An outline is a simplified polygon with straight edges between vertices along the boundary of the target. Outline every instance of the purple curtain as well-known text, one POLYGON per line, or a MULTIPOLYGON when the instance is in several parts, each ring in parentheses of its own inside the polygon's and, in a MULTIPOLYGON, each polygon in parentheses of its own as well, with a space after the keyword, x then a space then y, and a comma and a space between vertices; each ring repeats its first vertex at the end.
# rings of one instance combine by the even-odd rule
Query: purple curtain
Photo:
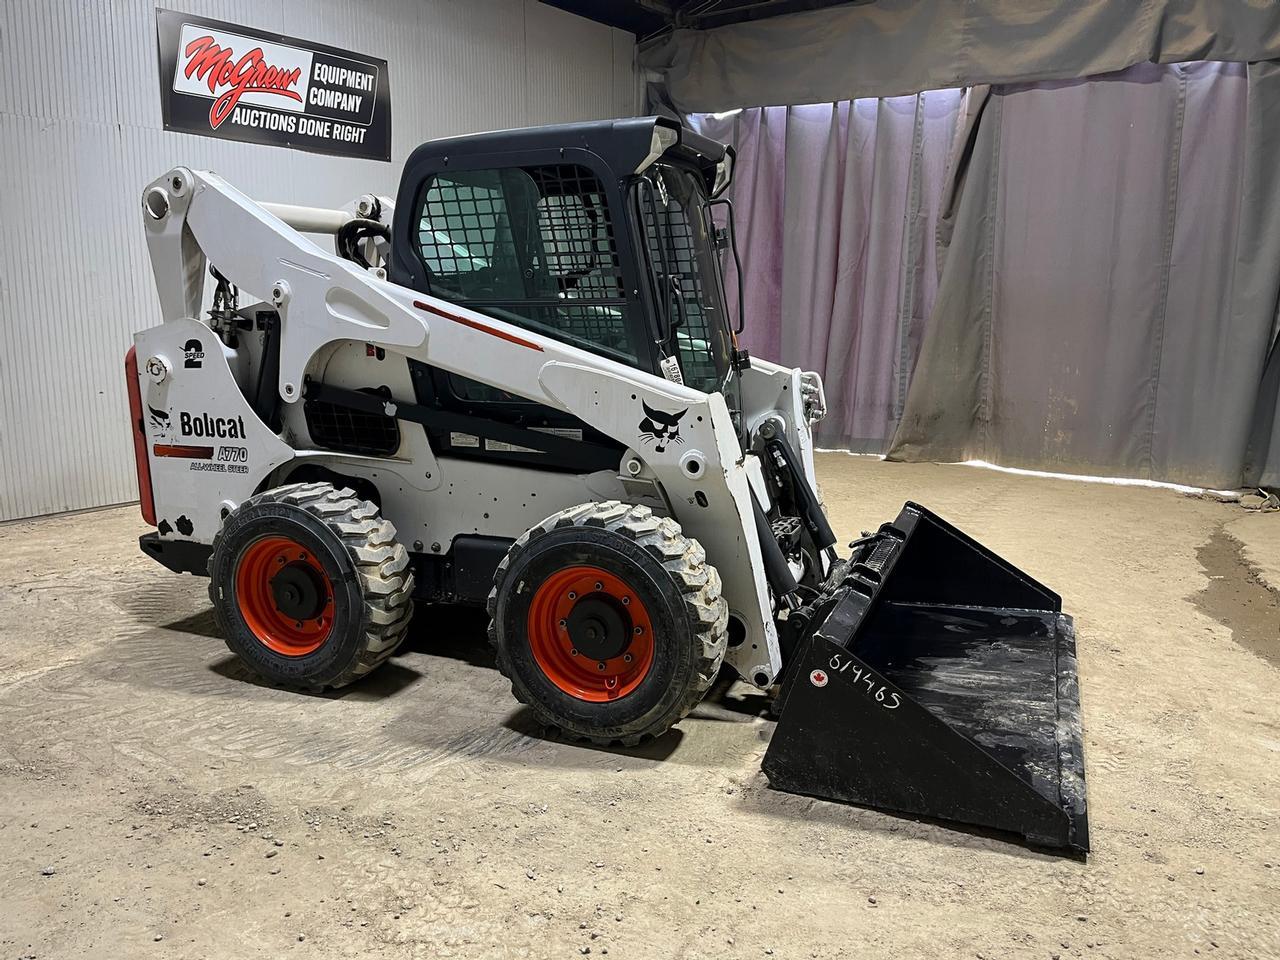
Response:
MULTIPOLYGON (((831 412, 819 429, 818 444, 861 452, 884 452, 899 420, 921 336, 938 288, 934 236, 952 139, 964 92, 944 89, 912 96, 692 115, 691 124, 706 135, 735 145, 738 166, 731 190, 744 269, 745 329, 741 345, 759 356, 823 373, 831 412)), ((731 305, 736 310, 736 282, 731 264, 727 273, 731 305)))
POLYGON ((1155 479, 1218 487, 1280 484, 1280 165, 1280 62, 1250 63, 1142 64, 1105 77, 925 92, 919 95, 691 116, 692 125, 737 147, 740 167, 733 191, 744 265, 746 331, 742 345, 761 356, 823 373, 831 413, 818 429, 818 445, 911 460, 984 460, 1034 469, 1155 479))

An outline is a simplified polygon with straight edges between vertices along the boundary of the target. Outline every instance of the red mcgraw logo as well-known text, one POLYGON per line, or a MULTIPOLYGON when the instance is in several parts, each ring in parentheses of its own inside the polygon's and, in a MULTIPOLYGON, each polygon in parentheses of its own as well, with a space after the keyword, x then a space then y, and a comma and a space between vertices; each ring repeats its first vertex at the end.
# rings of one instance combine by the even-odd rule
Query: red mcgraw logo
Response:
POLYGON ((301 94, 291 88, 301 79, 300 68, 285 69, 265 64, 263 50, 257 46, 236 60, 232 49, 219 46, 212 36, 206 35, 189 42, 183 51, 188 60, 184 73, 187 78, 195 77, 206 82, 211 93, 217 94, 210 111, 210 125, 216 129, 231 113, 241 98, 247 93, 262 93, 271 94, 302 102, 301 94))

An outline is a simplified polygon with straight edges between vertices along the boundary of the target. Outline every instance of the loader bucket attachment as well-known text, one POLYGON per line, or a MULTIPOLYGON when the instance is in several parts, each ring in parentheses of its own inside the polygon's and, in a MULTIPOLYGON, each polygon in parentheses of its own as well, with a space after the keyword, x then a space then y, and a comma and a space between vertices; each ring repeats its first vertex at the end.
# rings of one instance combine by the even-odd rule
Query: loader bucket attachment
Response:
POLYGON ((932 818, 946 819, 1017 833, 1033 844, 1087 853, 1088 832, 1073 622, 1061 612, 1060 597, 928 510, 909 501, 894 522, 857 544, 843 577, 813 609, 813 626, 788 671, 780 717, 762 765, 770 785, 785 791, 932 818))

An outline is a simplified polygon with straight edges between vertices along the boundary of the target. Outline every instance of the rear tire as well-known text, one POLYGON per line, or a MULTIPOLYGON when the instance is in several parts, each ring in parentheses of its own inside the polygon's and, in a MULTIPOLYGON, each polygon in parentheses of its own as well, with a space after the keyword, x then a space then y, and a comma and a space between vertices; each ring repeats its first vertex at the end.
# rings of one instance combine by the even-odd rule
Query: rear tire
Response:
POLYGON ((675 520, 654 516, 649 508, 612 501, 580 505, 553 515, 519 537, 498 567, 489 600, 490 636, 499 669, 511 681, 513 694, 531 708, 543 725, 556 728, 572 737, 601 744, 632 744, 660 735, 680 720, 701 700, 717 675, 726 650, 728 609, 718 575, 698 541, 684 536, 675 520))
POLYGON ((215 539, 209 563, 210 595, 216 620, 230 650, 259 675, 277 684, 318 690, 345 686, 383 664, 402 642, 412 615, 413 577, 406 549, 396 540, 394 525, 379 516, 377 506, 329 483, 297 483, 265 491, 247 500, 228 516, 215 539))

